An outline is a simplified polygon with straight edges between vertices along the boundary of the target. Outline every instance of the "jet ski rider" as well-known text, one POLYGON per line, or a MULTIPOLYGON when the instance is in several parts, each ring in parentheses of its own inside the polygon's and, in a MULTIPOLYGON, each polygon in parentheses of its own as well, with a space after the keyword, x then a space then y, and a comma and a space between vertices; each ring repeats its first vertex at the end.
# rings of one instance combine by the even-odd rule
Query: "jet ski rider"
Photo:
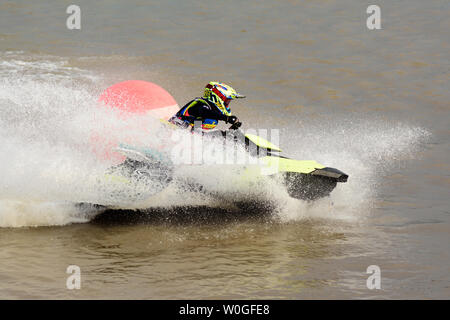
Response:
POLYGON ((203 130, 208 130, 213 129, 218 125, 218 121, 224 121, 239 127, 241 124, 236 116, 232 115, 229 105, 232 99, 240 98, 244 98, 246 97, 238 93, 231 87, 222 83, 211 81, 206 85, 203 97, 199 97, 189 102, 178 111, 169 121, 170 122, 180 127, 185 128, 192 127, 194 130, 194 122, 201 121, 203 130))

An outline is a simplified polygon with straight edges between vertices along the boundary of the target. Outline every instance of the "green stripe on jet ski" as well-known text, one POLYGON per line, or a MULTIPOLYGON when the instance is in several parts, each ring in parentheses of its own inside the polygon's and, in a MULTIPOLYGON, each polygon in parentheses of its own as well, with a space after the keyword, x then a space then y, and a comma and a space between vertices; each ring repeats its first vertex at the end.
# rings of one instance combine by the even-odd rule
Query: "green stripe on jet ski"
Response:
POLYGON ((285 158, 271 156, 267 156, 261 159, 264 163, 264 164, 270 167, 278 167, 278 172, 294 172, 308 174, 312 172, 317 169, 322 169, 326 167, 313 160, 297 160, 285 158))
POLYGON ((278 147, 270 142, 258 136, 250 134, 246 134, 245 137, 246 137, 251 141, 257 145, 259 147, 267 149, 270 149, 274 151, 278 151, 281 152, 282 150, 278 147))

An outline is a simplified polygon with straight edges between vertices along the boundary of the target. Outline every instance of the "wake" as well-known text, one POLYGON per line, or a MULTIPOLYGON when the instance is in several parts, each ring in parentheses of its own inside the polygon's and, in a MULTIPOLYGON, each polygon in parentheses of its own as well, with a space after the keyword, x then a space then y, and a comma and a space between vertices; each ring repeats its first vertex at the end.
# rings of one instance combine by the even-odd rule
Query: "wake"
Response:
POLYGON ((290 198, 282 185, 273 180, 255 181, 237 184, 240 173, 231 166, 219 167, 200 165, 194 170, 188 167, 176 167, 174 179, 188 179, 206 186, 221 198, 211 197, 196 189, 191 190, 174 183, 157 195, 139 203, 130 203, 128 195, 137 191, 129 186, 110 185, 100 178, 111 165, 117 164, 118 159, 102 158, 95 146, 102 142, 98 137, 107 137, 113 141, 134 142, 148 146, 164 144, 166 137, 154 133, 162 130, 160 124, 147 117, 133 117, 120 121, 114 112, 96 107, 100 88, 104 87, 105 80, 89 71, 70 67, 65 59, 53 57, 28 57, 23 53, 0 53, 0 227, 11 227, 61 225, 91 221, 100 211, 80 208, 77 203, 91 203, 123 209, 136 209, 171 210, 175 207, 230 208, 238 201, 270 202, 276 219, 287 221, 316 217, 331 219, 358 219, 370 206, 381 178, 396 161, 415 156, 416 149, 431 135, 427 130, 402 123, 390 123, 380 120, 354 119, 301 123, 294 128, 286 128, 280 135, 282 146, 289 156, 299 159, 313 159, 331 166, 340 168, 350 175, 348 183, 339 185, 328 198, 310 203, 290 198))

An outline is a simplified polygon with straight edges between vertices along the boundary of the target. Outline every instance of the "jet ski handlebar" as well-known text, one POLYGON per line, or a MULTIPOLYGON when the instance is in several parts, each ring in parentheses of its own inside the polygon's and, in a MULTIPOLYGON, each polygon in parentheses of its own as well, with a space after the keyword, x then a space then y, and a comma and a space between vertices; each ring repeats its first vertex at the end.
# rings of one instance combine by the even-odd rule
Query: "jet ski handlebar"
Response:
POLYGON ((240 126, 241 128, 242 123, 241 122, 237 122, 235 123, 229 127, 229 130, 237 130, 240 126))

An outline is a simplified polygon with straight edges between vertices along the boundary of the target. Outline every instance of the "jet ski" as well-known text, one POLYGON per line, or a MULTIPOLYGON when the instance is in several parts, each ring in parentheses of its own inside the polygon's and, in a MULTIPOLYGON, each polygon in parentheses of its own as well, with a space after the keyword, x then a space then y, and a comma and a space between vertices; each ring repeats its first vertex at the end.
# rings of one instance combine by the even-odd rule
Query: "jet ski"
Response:
POLYGON ((294 198, 310 201, 329 196, 338 183, 347 182, 348 175, 337 169, 325 166, 313 160, 297 160, 281 155, 282 150, 268 141, 258 136, 250 134, 244 134, 239 128, 241 124, 237 123, 228 129, 237 141, 244 141, 246 151, 255 157, 260 157, 263 164, 269 168, 268 175, 275 178, 280 178, 289 195, 294 198), (275 173, 270 173, 270 168, 274 169, 275 173))
MULTIPOLYGON (((263 175, 281 182, 285 187, 288 194, 293 198, 308 201, 312 201, 328 196, 339 183, 346 183, 348 175, 337 169, 323 165, 313 160, 295 160, 281 154, 282 150, 267 140, 259 136, 242 132, 239 128, 241 123, 236 123, 227 130, 223 131, 216 130, 213 134, 203 133, 217 139, 231 139, 234 143, 239 144, 253 157, 259 160, 257 166, 260 170, 254 170, 249 174, 242 174, 242 179, 249 179, 249 176, 263 175)), ((174 176, 174 170, 176 166, 168 155, 161 151, 145 148, 139 148, 122 144, 114 150, 126 156, 126 160, 119 165, 111 168, 106 174, 109 180, 118 183, 122 183, 139 186, 133 196, 138 200, 144 200, 162 191, 172 183, 186 183, 187 188, 195 188, 204 192, 208 193, 207 188, 192 182, 178 180, 174 176)), ((191 169, 202 170, 202 166, 191 169)))

